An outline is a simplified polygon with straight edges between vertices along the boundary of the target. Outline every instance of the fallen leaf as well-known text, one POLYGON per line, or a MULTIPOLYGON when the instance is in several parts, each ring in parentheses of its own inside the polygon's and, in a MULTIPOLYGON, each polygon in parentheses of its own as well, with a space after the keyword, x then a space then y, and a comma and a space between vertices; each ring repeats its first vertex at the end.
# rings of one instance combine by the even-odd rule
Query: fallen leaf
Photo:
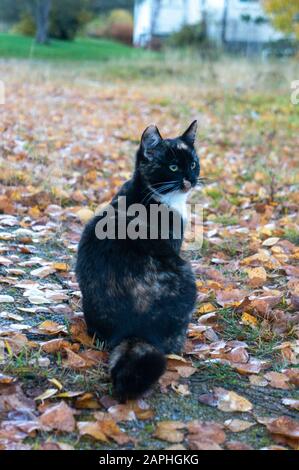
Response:
POLYGON ((283 389, 287 390, 290 389, 289 380, 288 376, 286 374, 275 372, 269 372, 264 375, 264 377, 270 382, 269 385, 274 388, 283 389))
POLYGON ((296 410, 299 411, 299 399, 285 398, 284 399, 283 397, 282 402, 284 405, 296 410))
POLYGON ((264 267, 258 267, 254 268, 249 268, 244 270, 247 274, 249 278, 249 285, 253 287, 258 287, 264 285, 267 280, 267 275, 266 271, 264 267))
POLYGON ((57 394, 57 388, 50 388, 52 389, 48 389, 44 392, 35 398, 36 401, 41 400, 39 401, 43 401, 51 397, 52 397, 57 394))
POLYGON ((16 378, 15 378, 11 376, 0 373, 0 384, 10 384, 16 381, 16 378))
POLYGON ((216 293, 216 297, 217 303, 223 307, 235 307, 239 306, 246 296, 246 292, 238 289, 224 289, 216 293))
POLYGON ((278 241, 281 239, 277 237, 270 237, 263 241, 262 245, 265 246, 269 247, 273 246, 278 243, 278 241))
POLYGON ((299 440, 299 422, 287 416, 282 416, 276 419, 275 419, 269 423, 265 424, 268 430, 271 434, 276 434, 288 437, 299 440))
POLYGON ((79 396, 75 402, 75 407, 79 409, 99 409, 102 407, 99 401, 93 393, 85 393, 81 396, 79 396))
POLYGON ((55 272, 55 270, 53 267, 49 266, 42 266, 42 267, 35 269, 30 272, 31 275, 40 278, 44 278, 55 272))
POLYGON ((253 450, 253 447, 245 443, 237 441, 230 441, 226 443, 226 448, 229 450, 244 451, 253 450))
POLYGON ((12 303, 14 302, 14 298, 12 296, 8 295, 6 295, 2 294, 1 296, 0 294, 0 303, 12 303))
POLYGON ((67 331, 65 326, 50 320, 47 320, 38 325, 38 331, 43 334, 51 335, 55 335, 61 333, 61 332, 66 333, 67 331))
POLYGON ((183 441, 184 439, 184 434, 181 430, 186 428, 186 425, 184 423, 177 421, 162 421, 157 423, 156 428, 154 435, 154 437, 158 437, 156 438, 167 441, 173 443, 178 443, 183 441))
POLYGON ((39 420, 44 429, 49 431, 51 430, 55 430, 63 432, 72 432, 75 430, 76 424, 74 417, 74 410, 68 406, 65 402, 61 402, 46 409, 46 411, 40 416, 39 420))
POLYGON ((95 422, 78 422, 77 424, 79 431, 80 435, 88 435, 92 437, 97 440, 104 442, 109 442, 109 439, 111 439, 118 443, 119 445, 123 445, 134 440, 123 432, 121 430, 114 420, 110 418, 107 414, 98 412, 94 415, 99 419, 95 422))
POLYGON ((254 423, 238 419, 229 419, 224 422, 226 428, 230 430, 232 432, 241 432, 246 430, 250 428, 256 424, 254 423))
POLYGON ((254 327, 256 327, 258 324, 258 322, 256 318, 252 315, 246 312, 245 311, 242 315, 241 320, 243 324, 248 325, 254 327))
POLYGON ((252 410, 253 406, 251 402, 244 397, 232 391, 228 391, 222 388, 215 388, 214 390, 218 400, 217 406, 219 410, 226 412, 247 412, 252 410))

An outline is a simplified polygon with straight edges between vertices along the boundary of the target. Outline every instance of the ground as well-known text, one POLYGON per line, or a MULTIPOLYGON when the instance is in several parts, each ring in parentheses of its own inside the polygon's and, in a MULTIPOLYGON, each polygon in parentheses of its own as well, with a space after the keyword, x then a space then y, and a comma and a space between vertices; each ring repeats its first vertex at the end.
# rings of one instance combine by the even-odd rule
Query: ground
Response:
POLYGON ((5 104, 1 106, 0 242, 0 368, 0 448, 95 449, 126 448, 255 449, 298 448, 299 423, 296 417, 299 406, 298 330, 299 282, 298 183, 299 107, 290 103, 290 80, 298 77, 298 65, 291 63, 250 63, 225 59, 213 63, 169 56, 149 64, 147 57, 139 62, 59 66, 51 64, 10 60, 0 62, 0 78, 5 85, 5 104), (204 183, 193 192, 192 201, 203 208, 203 243, 186 244, 184 253, 192 262, 197 278, 198 300, 183 356, 169 356, 167 371, 153 391, 138 402, 120 406, 113 400, 107 369, 107 353, 102 346, 86 335, 78 288, 73 271, 77 244, 84 224, 98 207, 108 202, 120 185, 129 177, 141 132, 149 123, 156 123, 164 136, 176 136, 195 118, 199 120, 198 150, 204 183))

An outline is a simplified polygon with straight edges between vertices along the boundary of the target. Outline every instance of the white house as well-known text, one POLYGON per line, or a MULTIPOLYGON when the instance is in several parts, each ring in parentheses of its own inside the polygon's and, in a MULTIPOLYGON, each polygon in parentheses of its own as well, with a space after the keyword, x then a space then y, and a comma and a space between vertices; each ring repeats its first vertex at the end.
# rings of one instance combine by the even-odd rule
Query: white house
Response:
POLYGON ((134 44, 138 46, 145 46, 150 42, 153 37, 165 37, 176 31, 180 30, 184 24, 195 24, 200 22, 202 16, 200 2, 199 0, 135 0, 134 15, 134 44))
POLYGON ((181 29, 182 25, 199 23, 204 17, 207 28, 207 34, 210 39, 218 43, 237 44, 261 44, 281 38, 281 34, 272 27, 264 11, 260 0, 136 0, 134 11, 134 45, 139 46, 147 46, 153 37, 161 38, 166 37, 172 33, 181 29))

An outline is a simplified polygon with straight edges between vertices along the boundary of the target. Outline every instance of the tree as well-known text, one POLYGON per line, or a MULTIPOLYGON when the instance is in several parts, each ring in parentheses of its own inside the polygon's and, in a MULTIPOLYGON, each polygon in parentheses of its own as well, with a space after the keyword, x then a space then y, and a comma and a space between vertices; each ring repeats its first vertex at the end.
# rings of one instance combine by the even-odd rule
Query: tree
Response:
POLYGON ((222 44, 225 44, 226 42, 226 34, 227 28, 228 14, 229 4, 229 0, 224 0, 224 6, 222 19, 221 28, 221 36, 222 44))
POLYGON ((48 42, 49 17, 50 10, 51 4, 51 0, 37 0, 35 8, 36 24, 36 41, 41 44, 44 44, 48 42))
POLYGON ((272 21, 274 26, 281 31, 288 34, 294 34, 299 40, 299 0, 264 0, 264 4, 266 12, 268 13, 272 21))

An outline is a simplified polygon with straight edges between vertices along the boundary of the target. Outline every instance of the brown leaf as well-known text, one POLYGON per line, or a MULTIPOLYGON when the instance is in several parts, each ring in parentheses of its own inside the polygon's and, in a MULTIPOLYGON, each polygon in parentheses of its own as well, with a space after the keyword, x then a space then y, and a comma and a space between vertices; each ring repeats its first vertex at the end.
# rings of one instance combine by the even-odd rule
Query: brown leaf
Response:
POLYGON ((229 450, 245 451, 249 450, 253 450, 253 447, 249 445, 242 442, 236 441, 230 441, 226 443, 226 448, 229 450))
POLYGON ((219 291, 216 293, 216 297, 217 303, 223 307, 235 307, 239 306, 246 296, 246 292, 238 289, 226 289, 219 291))
POLYGON ((214 391, 218 399, 217 406, 219 410, 226 412, 237 412, 235 411, 243 412, 247 412, 252 410, 253 406, 251 402, 244 397, 239 395, 232 391, 228 391, 222 388, 215 388, 214 391))
POLYGON ((161 377, 159 380, 159 384, 161 388, 162 393, 167 393, 167 390, 169 386, 173 386, 177 385, 178 381, 180 378, 180 376, 177 371, 166 371, 161 377))
POLYGON ((226 436, 223 430, 223 425, 213 422, 205 422, 197 420, 198 421, 193 421, 188 424, 188 430, 189 434, 188 437, 188 441, 193 443, 191 448, 195 448, 194 445, 198 446, 201 442, 211 442, 215 444, 221 444, 225 442, 226 436))
POLYGON ((298 369, 292 368, 294 369, 287 369, 285 372, 289 379, 289 381, 297 387, 299 387, 299 369, 297 368, 298 369))
POLYGON ((179 431, 187 427, 184 423, 177 421, 162 421, 157 423, 156 429, 154 435, 154 437, 156 437, 162 440, 164 440, 168 442, 177 443, 182 442, 184 439, 184 433, 179 431))
POLYGON ((247 274, 249 278, 249 285, 253 287, 258 287, 264 285, 267 280, 267 275, 266 271, 264 267, 258 267, 254 268, 248 268, 244 270, 247 274))
POLYGON ((95 422, 79 422, 77 423, 80 435, 88 435, 92 437, 97 440, 104 442, 109 442, 109 439, 112 439, 120 445, 122 445, 132 441, 132 439, 123 432, 121 430, 114 420, 109 417, 106 413, 99 413, 94 414, 99 419, 95 422))
POLYGON ((74 410, 68 406, 65 402, 61 402, 47 408, 45 412, 40 416, 39 420, 44 429, 48 431, 52 430, 56 430, 64 432, 72 432, 75 430, 76 424, 74 417, 74 410))
POLYGON ((229 419, 224 422, 226 428, 230 430, 232 432, 241 432, 246 430, 250 428, 256 424, 254 423, 238 419, 229 419))
POLYGON ((16 381, 16 378, 0 373, 0 384, 10 384, 16 381))
POLYGON ((42 334, 52 335, 56 335, 62 332, 66 333, 66 327, 63 325, 62 325, 50 320, 47 320, 38 325, 38 331, 42 334))
POLYGON ((294 439, 299 440, 299 422, 287 416, 282 416, 265 425, 271 434, 276 434, 294 439))
POLYGON ((104 442, 108 442, 108 439, 104 432, 103 432, 101 424, 98 422, 91 422, 87 421, 89 422, 78 422, 77 425, 80 435, 88 435, 92 437, 97 440, 104 442))
POLYGON ((63 366, 68 368, 77 369, 83 369, 88 368, 90 367, 90 363, 79 355, 71 350, 72 349, 65 348, 65 350, 67 354, 67 359, 63 361, 63 366))
POLYGON ((267 315, 271 309, 272 309, 278 304, 279 304, 282 298, 282 297, 281 293, 280 295, 274 295, 276 296, 271 295, 261 296, 252 300, 251 304, 253 308, 255 308, 258 312, 259 313, 263 315, 267 315))
POLYGON ((236 364, 232 364, 233 368, 235 369, 242 375, 259 374, 262 368, 262 365, 260 361, 256 360, 251 360, 251 361, 245 364, 239 364, 241 363, 236 364))
POLYGON ((287 390, 290 389, 289 380, 288 376, 286 374, 275 372, 269 372, 264 375, 264 377, 270 382, 269 385, 274 388, 283 389, 287 390))
POLYGON ((20 385, 13 383, 5 385, 7 384, 0 385, 0 412, 3 411, 25 410, 32 411, 35 407, 34 401, 25 396, 20 385))
POLYGON ((84 393, 82 396, 77 398, 75 403, 75 407, 79 409, 99 409, 102 407, 100 403, 93 393, 84 393))
POLYGON ((60 352, 65 350, 63 349, 69 349, 75 352, 79 350, 79 345, 77 344, 72 345, 66 340, 59 338, 51 340, 50 340, 41 344, 41 349, 45 352, 50 354, 60 352))
POLYGON ((75 318, 74 320, 73 318, 70 328, 70 333, 74 341, 77 341, 82 344, 86 346, 93 346, 94 340, 94 339, 89 336, 87 332, 87 329, 86 324, 83 318, 75 318))

